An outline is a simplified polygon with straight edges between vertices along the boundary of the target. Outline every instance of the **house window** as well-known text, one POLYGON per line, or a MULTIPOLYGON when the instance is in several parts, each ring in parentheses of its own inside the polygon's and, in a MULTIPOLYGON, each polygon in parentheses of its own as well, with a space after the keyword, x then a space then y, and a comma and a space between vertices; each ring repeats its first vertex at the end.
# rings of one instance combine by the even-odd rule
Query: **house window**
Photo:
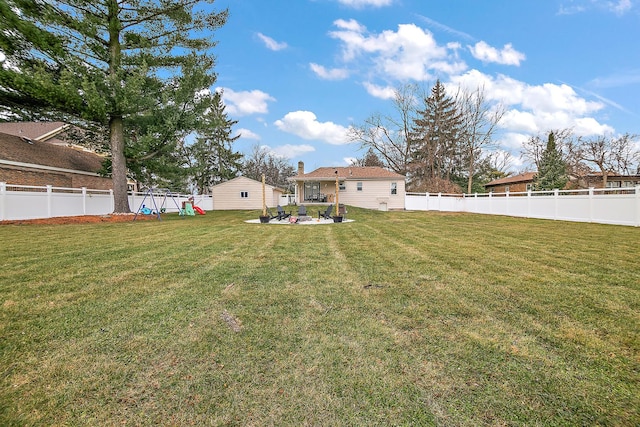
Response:
POLYGON ((607 187, 610 188, 620 188, 622 183, 620 182, 622 181, 608 181, 607 183, 607 187))
POLYGON ((340 181, 339 184, 339 191, 343 191, 346 190, 346 186, 345 181, 340 181))
POLYGON ((246 198, 250 197, 248 195, 248 191, 242 191, 240 192, 241 198, 246 198))
POLYGON ((391 193, 392 195, 396 195, 397 193, 397 184, 396 182, 392 182, 391 185, 391 193))
POLYGON ((361 182, 357 182, 357 191, 362 191, 363 187, 363 183, 361 182))
POLYGON ((510 185, 509 187, 508 185, 504 187, 504 192, 507 193, 510 191, 510 185))
POLYGON ((533 191, 533 184, 531 183, 527 183, 526 185, 526 189, 527 193, 529 191, 533 191))

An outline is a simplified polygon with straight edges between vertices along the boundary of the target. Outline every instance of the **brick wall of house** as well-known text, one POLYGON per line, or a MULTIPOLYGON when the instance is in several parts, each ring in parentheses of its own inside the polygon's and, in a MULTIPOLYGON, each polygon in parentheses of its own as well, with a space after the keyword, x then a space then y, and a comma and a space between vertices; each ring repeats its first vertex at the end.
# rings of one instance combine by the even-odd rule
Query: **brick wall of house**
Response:
POLYGON ((523 182, 519 182, 517 183, 504 184, 488 187, 487 186, 487 190, 490 190, 495 193, 502 193, 506 192, 506 187, 509 187, 509 192, 527 192, 527 184, 531 184, 531 182, 527 183, 523 182))
POLYGON ((53 187, 76 188, 86 187, 92 189, 101 189, 105 190, 112 189, 112 182, 110 178, 97 177, 61 172, 19 169, 8 167, 0 166, 0 182, 5 182, 8 184, 32 186, 41 186, 52 185, 53 187))

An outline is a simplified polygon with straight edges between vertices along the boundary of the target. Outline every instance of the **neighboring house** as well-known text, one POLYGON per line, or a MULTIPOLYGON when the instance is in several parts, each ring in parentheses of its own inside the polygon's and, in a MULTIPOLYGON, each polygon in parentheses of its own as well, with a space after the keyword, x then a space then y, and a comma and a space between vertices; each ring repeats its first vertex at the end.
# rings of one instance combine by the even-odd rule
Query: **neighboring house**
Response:
MULTIPOLYGON (((245 177, 241 176, 211 187, 214 210, 258 210, 263 208, 263 187, 261 182, 245 177)), ((278 205, 280 197, 285 190, 266 184, 264 187, 265 201, 266 207, 274 207, 278 205)))
POLYGON ((93 189, 112 189, 112 180, 99 174, 104 158, 96 154, 29 138, 0 133, 0 182, 18 185, 41 186, 51 185, 55 187, 78 188, 85 187, 93 189))
MULTIPOLYGON (((534 189, 534 183, 536 176, 536 172, 527 172, 518 175, 499 179, 485 184, 486 191, 494 193, 517 192, 525 192, 534 189)), ((571 177, 565 189, 583 188, 603 188, 603 173, 591 173, 587 175, 579 178, 571 177)), ((625 188, 634 187, 640 184, 640 174, 636 175, 629 175, 607 174, 607 188, 625 188)))
POLYGON ((485 184, 485 188, 488 192, 495 193, 518 192, 525 192, 533 189, 537 172, 526 172, 518 175, 497 179, 485 184))
MULTIPOLYGON (((607 176, 607 188, 626 188, 638 186, 640 185, 640 174, 632 175, 622 175, 610 173, 607 176)), ((586 181, 586 187, 603 188, 603 173, 592 173, 587 175, 583 180, 586 181)))
POLYGON ((322 167, 305 174, 303 162, 298 162, 298 174, 288 180, 295 182, 296 200, 297 204, 314 203, 335 203, 336 193, 336 177, 339 186, 338 202, 342 204, 371 209, 390 210, 405 209, 405 177, 396 173, 380 167, 322 167))

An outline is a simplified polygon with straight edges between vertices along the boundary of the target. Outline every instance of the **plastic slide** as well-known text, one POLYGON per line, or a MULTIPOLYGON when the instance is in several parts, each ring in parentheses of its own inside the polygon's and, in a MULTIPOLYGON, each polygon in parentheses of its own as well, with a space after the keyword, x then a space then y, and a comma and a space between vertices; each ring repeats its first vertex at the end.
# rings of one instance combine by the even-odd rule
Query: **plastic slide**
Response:
POLYGON ((197 206, 193 206, 193 210, 199 214, 201 215, 205 215, 205 211, 199 207, 197 206))

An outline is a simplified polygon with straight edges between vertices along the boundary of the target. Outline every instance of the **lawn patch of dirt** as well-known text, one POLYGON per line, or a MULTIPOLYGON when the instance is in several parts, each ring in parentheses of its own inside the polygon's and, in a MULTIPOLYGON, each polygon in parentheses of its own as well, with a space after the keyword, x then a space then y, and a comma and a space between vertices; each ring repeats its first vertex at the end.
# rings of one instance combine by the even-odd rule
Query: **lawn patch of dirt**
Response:
MULTIPOLYGON (((118 214, 96 215, 73 216, 63 217, 45 218, 25 220, 10 220, 0 221, 0 225, 17 225, 38 224, 51 225, 74 224, 107 223, 129 222, 133 221, 135 214, 132 213, 128 214, 118 214)), ((138 215, 135 221, 154 220, 158 218, 154 215, 138 215)))

